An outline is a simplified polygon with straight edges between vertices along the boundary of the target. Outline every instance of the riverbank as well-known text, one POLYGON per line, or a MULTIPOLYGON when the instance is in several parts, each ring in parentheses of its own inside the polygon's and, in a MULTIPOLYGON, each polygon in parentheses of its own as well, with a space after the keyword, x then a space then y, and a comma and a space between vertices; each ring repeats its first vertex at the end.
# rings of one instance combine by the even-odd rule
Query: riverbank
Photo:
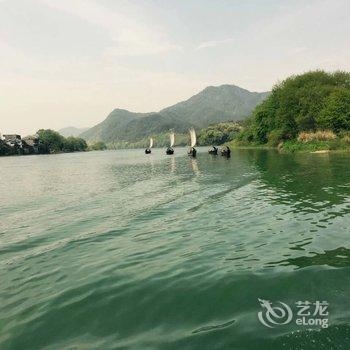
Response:
POLYGON ((242 131, 235 138, 232 145, 244 146, 248 145, 259 148, 267 146, 276 148, 282 151, 289 152, 350 151, 350 72, 335 72, 313 71, 296 76, 292 76, 274 86, 271 95, 255 108, 251 116, 245 121, 242 131))
POLYGON ((317 141, 303 142, 296 140, 289 140, 282 142, 280 142, 277 146, 273 146, 265 144, 250 143, 233 141, 227 144, 232 148, 247 149, 276 149, 282 152, 292 153, 296 152, 301 153, 311 153, 342 152, 350 152, 350 143, 346 139, 342 138, 337 138, 333 140, 317 141))
POLYGON ((305 143, 297 140, 285 141, 281 147, 282 151, 293 152, 314 152, 329 151, 327 152, 334 151, 350 151, 350 144, 343 139, 339 138, 334 140, 324 141, 313 141, 305 143))
POLYGON ((0 156, 15 156, 39 154, 55 154, 62 153, 83 152, 91 150, 104 150, 108 147, 102 142, 97 142, 88 145, 84 139, 77 137, 64 137, 54 130, 46 129, 48 130, 40 129, 35 135, 23 137, 23 138, 18 134, 7 134, 3 136, 3 140, 0 136, 0 156))

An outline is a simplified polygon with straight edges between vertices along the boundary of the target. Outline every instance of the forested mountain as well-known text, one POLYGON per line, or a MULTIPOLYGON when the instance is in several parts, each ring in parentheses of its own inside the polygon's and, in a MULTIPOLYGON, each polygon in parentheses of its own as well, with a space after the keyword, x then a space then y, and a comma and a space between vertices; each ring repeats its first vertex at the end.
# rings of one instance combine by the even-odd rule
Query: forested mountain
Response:
POLYGON ((249 91, 233 85, 222 85, 217 87, 211 86, 206 88, 186 101, 180 102, 159 112, 163 115, 169 115, 182 121, 186 121, 197 127, 205 127, 213 123, 228 121, 237 121, 246 118, 256 106, 258 104, 267 97, 269 93, 258 93, 249 91))
POLYGON ((156 134, 171 129, 179 131, 179 132, 187 130, 191 125, 191 124, 177 120, 178 119, 156 113, 135 113, 120 109, 114 109, 104 121, 83 133, 80 136, 90 141, 95 140, 101 140, 105 142, 118 141, 136 141, 146 136, 156 134))
POLYGON ((59 130, 58 131, 62 136, 67 137, 73 136, 74 137, 78 136, 85 131, 89 129, 90 128, 81 128, 71 127, 67 127, 59 130))
POLYGON ((111 112, 106 119, 97 125, 79 135, 89 141, 93 141, 100 140, 105 142, 120 141, 136 141, 146 136, 173 130, 177 132, 185 132, 189 127, 201 128, 213 123, 227 121, 235 121, 245 119, 257 105, 268 96, 268 93, 258 93, 249 91, 233 85, 224 85, 216 87, 212 86, 205 89, 189 99, 164 109, 156 113, 134 113, 121 109, 116 109, 111 112))

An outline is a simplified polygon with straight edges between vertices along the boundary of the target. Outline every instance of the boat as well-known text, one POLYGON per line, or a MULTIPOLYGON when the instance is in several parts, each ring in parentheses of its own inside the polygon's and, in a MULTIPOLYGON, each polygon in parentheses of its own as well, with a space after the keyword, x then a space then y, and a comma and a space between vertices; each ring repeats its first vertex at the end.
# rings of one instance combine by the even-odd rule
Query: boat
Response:
POLYGON ((197 152, 195 148, 196 142, 196 134, 194 129, 193 128, 189 130, 191 140, 191 144, 189 149, 188 151, 188 155, 194 157, 196 157, 196 154, 197 152))
POLYGON ((145 154, 150 154, 151 153, 151 149, 153 146, 153 138, 150 138, 150 143, 149 147, 145 149, 145 154))
POLYGON ((231 153, 231 151, 229 147, 230 146, 223 146, 225 147, 221 148, 221 155, 226 157, 229 158, 231 153))
POLYGON ((212 148, 208 150, 208 153, 213 155, 217 155, 218 153, 218 148, 214 146, 212 148))
POLYGON ((174 146, 175 140, 175 135, 172 131, 170 134, 170 146, 166 149, 166 153, 167 155, 171 155, 174 154, 174 149, 172 147, 174 146))

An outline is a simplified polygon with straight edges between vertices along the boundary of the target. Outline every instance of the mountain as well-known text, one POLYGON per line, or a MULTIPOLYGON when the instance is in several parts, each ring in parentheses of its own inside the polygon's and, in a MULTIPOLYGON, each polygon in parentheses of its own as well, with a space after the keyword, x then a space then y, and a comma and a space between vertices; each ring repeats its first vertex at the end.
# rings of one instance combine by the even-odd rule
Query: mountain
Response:
POLYGON ((159 113, 135 113, 120 109, 114 109, 105 120, 80 135, 80 136, 89 141, 95 141, 100 140, 105 142, 118 141, 122 140, 127 141, 136 141, 149 135, 157 134, 170 129, 182 132, 186 131, 191 125, 190 123, 179 121, 175 118, 165 115, 164 116, 159 113))
POLYGON ((261 93, 253 92, 243 89, 234 85, 222 85, 217 87, 209 86, 199 93, 187 100, 176 104, 170 107, 163 109, 159 114, 169 115, 180 120, 184 120, 198 127, 205 127, 213 123, 228 121, 236 121, 241 120, 249 116, 254 107, 267 97, 269 93, 265 92, 261 93))
POLYGON ((78 136, 82 133, 89 129, 90 128, 81 128, 71 127, 67 127, 59 130, 58 131, 61 135, 65 137, 74 136, 74 137, 78 136))
POLYGON ((113 110, 104 121, 79 135, 89 141, 93 141, 100 140, 105 142, 118 141, 136 141, 147 136, 171 130, 178 132, 185 132, 191 127, 202 128, 214 123, 226 121, 237 121, 246 118, 257 105, 268 96, 269 92, 258 93, 246 90, 234 85, 223 85, 218 87, 210 86, 187 100, 166 108, 158 112, 146 113, 135 113, 120 109, 113 110))

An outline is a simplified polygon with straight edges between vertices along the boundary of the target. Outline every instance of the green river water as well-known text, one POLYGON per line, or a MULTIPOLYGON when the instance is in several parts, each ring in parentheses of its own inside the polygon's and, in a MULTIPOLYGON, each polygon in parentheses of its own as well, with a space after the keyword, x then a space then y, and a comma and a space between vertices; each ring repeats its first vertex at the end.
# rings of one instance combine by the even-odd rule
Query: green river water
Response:
POLYGON ((165 156, 164 150, 156 149, 147 157, 142 150, 129 150, 36 156, 0 158, 0 349, 142 349, 260 349, 350 349, 350 154, 279 154, 275 151, 253 150, 233 150, 231 159, 209 156, 205 150, 200 150, 196 159, 189 159, 184 148, 175 148, 175 156, 165 156), (299 301, 310 302, 307 320, 318 318, 327 320, 328 328, 317 324, 298 324, 299 301), (322 315, 316 313, 317 301, 327 303, 322 315), (261 305, 259 299, 269 301, 270 309, 261 305))

